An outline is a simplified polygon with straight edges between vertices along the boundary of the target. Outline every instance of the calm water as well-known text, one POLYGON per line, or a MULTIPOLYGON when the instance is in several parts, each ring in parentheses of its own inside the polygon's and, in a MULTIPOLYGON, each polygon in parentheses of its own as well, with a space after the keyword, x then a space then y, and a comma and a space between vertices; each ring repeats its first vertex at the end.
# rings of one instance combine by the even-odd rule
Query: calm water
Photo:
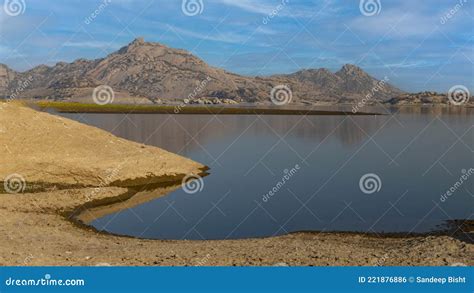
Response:
POLYGON ((193 159, 210 167, 209 175, 203 179, 202 191, 190 195, 180 188, 168 195, 135 207, 102 217, 91 224, 98 229, 115 233, 146 238, 169 239, 217 239, 268 236, 303 230, 325 231, 406 232, 427 232, 436 230, 448 220, 461 219, 474 219, 474 174, 456 188, 453 194, 443 201, 439 198, 457 182, 466 170, 474 167, 474 113, 464 110, 459 114, 425 109, 395 115, 354 117, 342 116, 225 116, 179 115, 68 114, 64 116, 102 128, 124 138, 160 147, 193 159), (361 177, 371 172, 381 179, 371 194, 364 193, 359 185, 361 177))

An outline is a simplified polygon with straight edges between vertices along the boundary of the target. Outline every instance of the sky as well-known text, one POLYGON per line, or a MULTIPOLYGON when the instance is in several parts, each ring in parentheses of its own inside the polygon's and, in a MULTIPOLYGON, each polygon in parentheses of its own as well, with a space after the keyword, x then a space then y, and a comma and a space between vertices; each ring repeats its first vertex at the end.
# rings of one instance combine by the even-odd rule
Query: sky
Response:
POLYGON ((210 64, 240 74, 255 76, 289 73, 308 68, 327 68, 335 72, 346 63, 356 64, 378 79, 387 78, 390 83, 406 91, 415 92, 427 90, 446 92, 453 86, 462 85, 474 92, 474 0, 319 0, 74 0, 60 1, 44 0, 0 0, 0 62, 22 72, 40 64, 53 65, 59 61, 70 62, 80 58, 93 59, 102 58, 124 46, 137 37, 144 37, 146 41, 159 42, 171 47, 186 49, 210 64))

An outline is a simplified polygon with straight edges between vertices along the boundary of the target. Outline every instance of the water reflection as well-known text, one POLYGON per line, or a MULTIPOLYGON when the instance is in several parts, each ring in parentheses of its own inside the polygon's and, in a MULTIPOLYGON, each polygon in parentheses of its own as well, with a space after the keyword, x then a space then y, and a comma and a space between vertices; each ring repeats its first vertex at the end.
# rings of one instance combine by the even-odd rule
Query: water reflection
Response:
POLYGON ((187 156, 211 167, 210 176, 204 178, 204 190, 198 194, 190 195, 178 189, 163 197, 123 210, 92 219, 92 226, 115 233, 150 238, 177 239, 221 239, 277 235, 300 230, 327 231, 396 232, 427 232, 439 229, 439 225, 450 219, 472 219, 474 212, 474 180, 467 181, 446 201, 440 201, 440 196, 452 187, 462 174, 462 169, 474 168, 474 137, 472 109, 424 108, 405 108, 396 115, 378 116, 261 116, 147 115, 97 114, 65 115, 112 132, 121 137, 156 146, 187 156), (375 173, 382 179, 381 191, 367 196, 359 188, 359 179, 366 173, 375 173), (279 183, 286 170, 300 163, 301 169, 266 202, 262 198, 279 183))

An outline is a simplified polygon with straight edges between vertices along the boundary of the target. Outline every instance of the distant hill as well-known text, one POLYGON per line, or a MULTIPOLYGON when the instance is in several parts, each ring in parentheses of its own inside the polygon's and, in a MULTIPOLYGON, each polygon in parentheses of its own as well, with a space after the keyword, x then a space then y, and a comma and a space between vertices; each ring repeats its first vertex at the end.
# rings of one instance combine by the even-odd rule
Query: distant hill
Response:
POLYGON ((443 94, 435 92, 426 91, 424 92, 405 94, 398 96, 390 99, 385 102, 387 104, 400 106, 405 105, 410 105, 433 104, 446 104, 446 105, 451 103, 449 99, 447 94, 443 94))
POLYGON ((335 73, 325 69, 307 69, 291 74, 262 77, 248 77, 235 74, 210 66, 199 58, 184 50, 170 48, 158 43, 146 42, 140 38, 104 58, 93 60, 80 59, 70 63, 61 62, 51 67, 41 65, 25 72, 16 72, 0 64, 0 96, 22 98, 29 98, 84 101, 90 101, 93 89, 100 85, 109 85, 115 92, 115 102, 160 102, 208 99, 219 99, 240 102, 270 102, 270 93, 273 87, 283 85, 290 89, 293 97, 292 102, 303 103, 313 103, 324 101, 333 103, 342 102, 357 102, 370 95, 371 100, 385 102, 404 93, 391 85, 386 81, 380 81, 370 76, 359 67, 347 64, 335 73))

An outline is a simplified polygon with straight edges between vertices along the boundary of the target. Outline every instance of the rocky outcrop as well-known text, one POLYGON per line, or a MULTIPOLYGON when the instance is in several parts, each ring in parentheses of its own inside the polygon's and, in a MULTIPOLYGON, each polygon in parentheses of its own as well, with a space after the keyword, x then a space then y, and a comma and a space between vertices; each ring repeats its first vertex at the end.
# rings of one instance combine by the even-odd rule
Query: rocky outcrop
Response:
MULTIPOLYGON (((390 99, 386 101, 387 104, 394 105, 415 105, 436 104, 442 104, 446 105, 450 104, 450 102, 447 94, 443 94, 435 92, 430 91, 421 92, 410 94, 404 94, 390 99)), ((466 105, 467 103, 469 101, 466 101, 466 105)))
POLYGON ((17 74, 16 72, 12 70, 7 66, 3 64, 0 64, 0 97, 5 96, 7 95, 8 89, 8 88, 11 83, 15 78, 17 74))
POLYGON ((191 104, 210 105, 218 105, 222 104, 227 105, 234 105, 239 103, 231 99, 208 98, 198 98, 196 99, 185 99, 183 100, 184 104, 191 104))

